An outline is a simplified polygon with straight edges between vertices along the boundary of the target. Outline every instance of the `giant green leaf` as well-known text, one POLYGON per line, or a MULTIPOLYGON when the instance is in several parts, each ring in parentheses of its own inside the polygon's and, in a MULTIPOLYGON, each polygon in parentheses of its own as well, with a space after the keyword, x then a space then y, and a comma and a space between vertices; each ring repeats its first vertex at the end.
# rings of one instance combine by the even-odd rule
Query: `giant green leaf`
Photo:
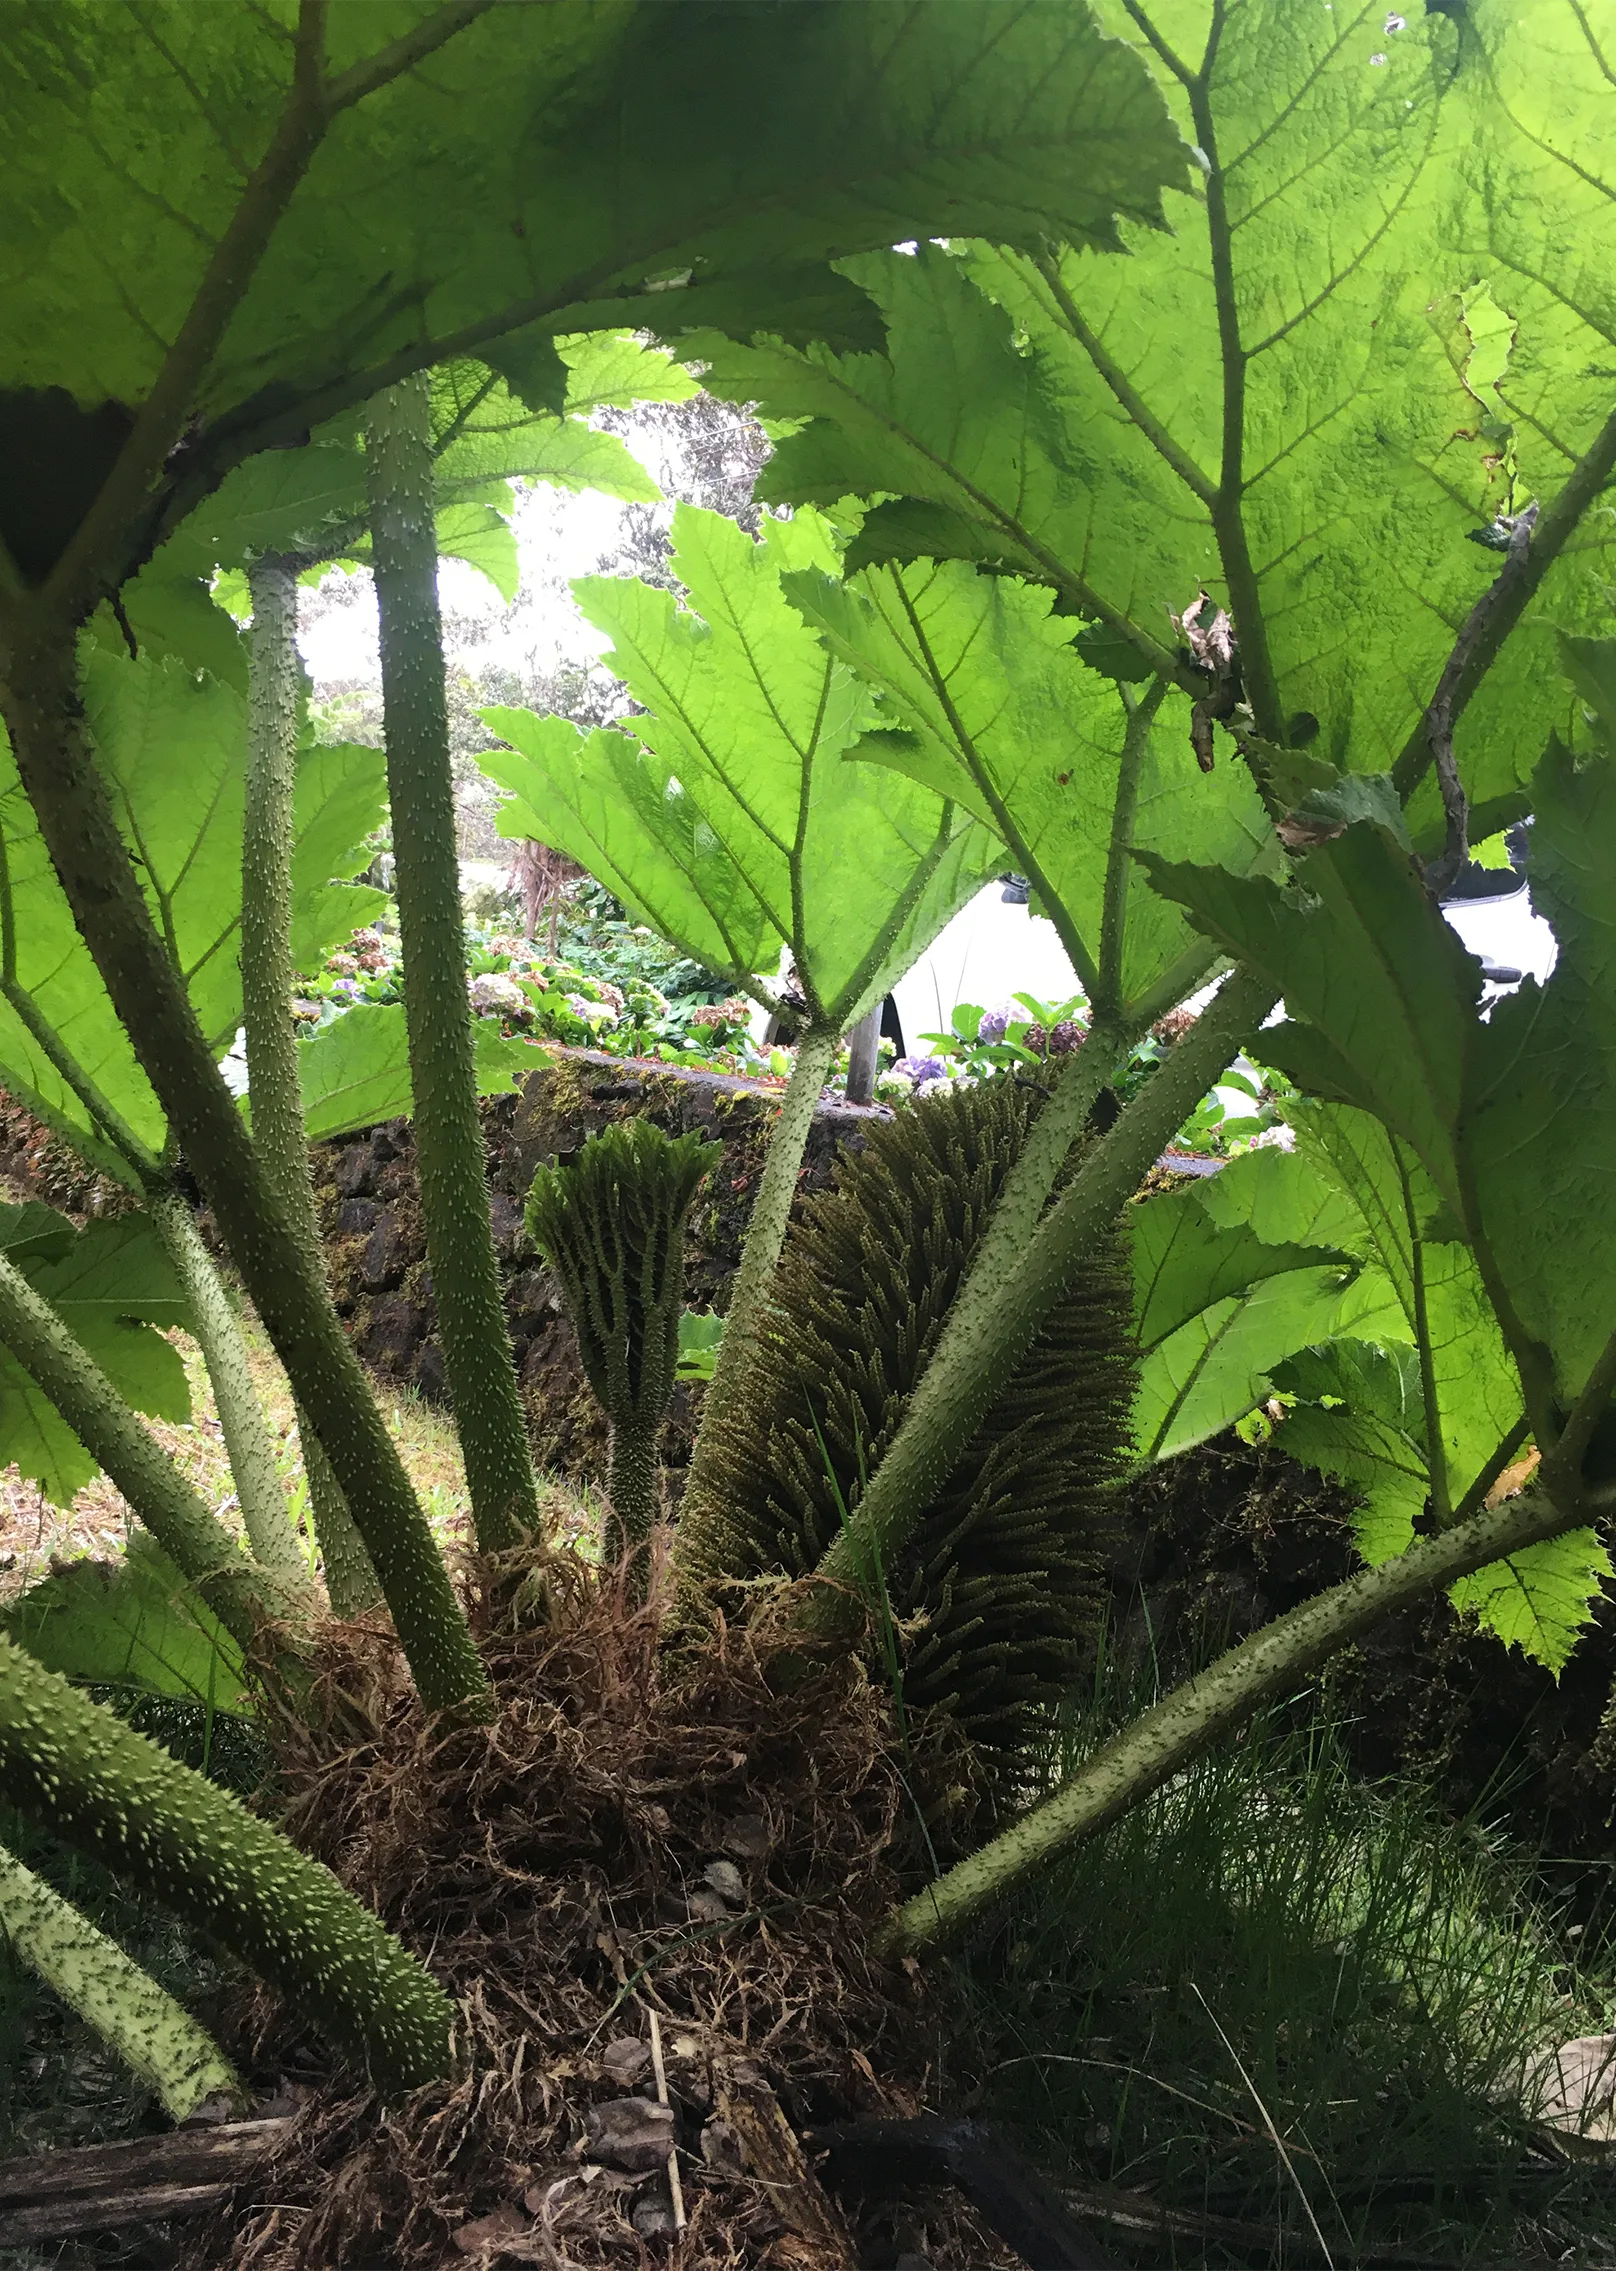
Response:
MULTIPOLYGON (((508 601, 517 587, 515 541, 498 507, 508 506, 511 481, 525 479, 647 502, 657 497, 657 487, 621 439, 588 423, 594 412, 643 400, 679 401, 695 392, 695 382, 667 353, 607 331, 559 341, 565 399, 557 410, 534 414, 495 372, 473 359, 455 359, 431 374, 431 418, 440 550, 487 572, 508 601)), ((368 506, 362 436, 356 421, 348 416, 320 428, 300 447, 263 453, 238 467, 190 513, 159 550, 151 572, 173 585, 243 564, 256 553, 275 551, 311 562, 334 558, 369 559, 368 506)), ((195 632, 183 652, 199 667, 213 667, 201 635, 195 632)), ((99 619, 105 643, 122 635, 105 610, 99 619)), ((142 576, 129 589, 136 602, 149 578, 142 576)))
POLYGON ((1449 1505, 1458 1505, 1509 1432, 1522 1421, 1523 1403, 1519 1374, 1505 1344, 1473 1254, 1463 1244, 1422 1242, 1418 1251, 1425 1316, 1424 1331, 1437 1409, 1449 1505))
POLYGON ((497 374, 476 363, 452 363, 433 372, 433 447, 439 504, 451 503, 483 483, 521 478, 570 489, 589 489, 630 500, 651 501, 659 493, 644 468, 616 435, 596 429, 588 421, 598 410, 627 408, 640 401, 679 402, 696 392, 696 382, 666 353, 633 336, 608 331, 555 341, 563 369, 564 396, 558 413, 535 416, 497 374))
POLYGON ((1193 1187, 1141 1201, 1128 1211, 1133 1265, 1135 1336, 1142 1356, 1148 1354, 1200 1312, 1277 1274, 1341 1260, 1341 1256, 1307 1246, 1269 1242, 1245 1222, 1223 1227, 1213 1220, 1193 1187))
MULTIPOLYGON (((869 686, 821 645, 781 592, 782 574, 837 565, 833 533, 816 513, 766 523, 759 543, 721 515, 681 505, 674 514, 674 566, 690 602, 634 579, 584 578, 574 587, 586 614, 614 640, 608 661, 646 712, 628 722, 649 761, 636 760, 626 731, 576 743, 568 780, 568 743, 553 729, 522 728, 525 749, 549 752, 558 774, 551 788, 521 787, 538 837, 563 844, 604 880, 610 879, 580 845, 587 829, 648 919, 682 944, 715 933, 729 944, 709 964, 741 976, 762 966, 735 959, 784 938, 813 1014, 845 1028, 884 991, 1004 858, 996 839, 956 804, 889 767, 845 763, 866 730, 881 722, 869 686)), ((484 720, 511 737, 498 712, 484 720)))
POLYGON ((1420 1236, 1436 1221, 1440 1205, 1434 1186, 1412 1150, 1369 1112, 1344 1105, 1303 1100, 1290 1104, 1288 1113, 1297 1138, 1296 1158, 1336 1197, 1335 1234, 1338 1243, 1362 1259, 1371 1259, 1387 1275, 1413 1334, 1415 1253, 1420 1236))
POLYGON ((30 576, 49 564, 120 442, 128 411, 148 398, 254 173, 274 141, 307 160, 256 179, 254 223, 221 266, 235 304, 185 391, 194 425, 162 480, 167 496, 200 495, 232 461, 364 401, 388 376, 469 353, 523 323, 537 335, 589 328, 594 302, 621 328, 637 293, 647 327, 680 329, 679 288, 737 287, 731 319, 748 328, 748 277, 771 321, 792 324, 781 274, 801 275, 810 322, 823 305, 822 261, 833 254, 947 230, 1033 243, 1046 227, 1079 240, 1110 241, 1117 211, 1151 221, 1164 183, 1184 178, 1184 151, 1141 64, 1072 0, 835 0, 785 11, 765 0, 667 8, 658 0, 555 0, 545 7, 439 8, 433 0, 340 0, 296 18, 319 43, 301 57, 286 8, 211 9, 163 0, 136 15, 99 5, 18 16, 0 109, 8 165, 0 221, 0 292, 9 313, 0 377, 11 412, 7 449, 31 445, 45 480, 8 502, 7 534, 30 576), (325 75, 324 115, 312 136, 294 81, 325 75))
MULTIPOLYGON (((1148 59, 1206 173, 1169 200, 1170 234, 1125 225, 1126 262, 1092 249, 924 248, 847 263, 888 317, 887 354, 702 339, 710 387, 804 422, 765 471, 764 494, 784 501, 880 496, 849 563, 953 555, 1040 577, 1160 669, 1177 645, 1170 622, 1206 592, 1236 615, 1244 688, 1269 736, 1296 734, 1346 771, 1384 774, 1407 749, 1465 620, 1503 562, 1475 538, 1531 498, 1548 499, 1610 411, 1596 379, 1616 330, 1599 254, 1611 231, 1607 68, 1576 31, 1577 0, 1550 0, 1551 40, 1495 0, 1477 9, 1500 59, 1489 81, 1444 10, 1388 16, 1358 4, 1106 0, 1105 20, 1148 59), (1561 129, 1550 52, 1577 44, 1573 119, 1561 129), (1549 173, 1589 224, 1585 241, 1540 194, 1549 173)), ((1518 812, 1542 733, 1578 725, 1555 671, 1553 624, 1589 627, 1605 605, 1611 536, 1597 520, 1552 569, 1539 599, 1461 721, 1457 747, 1474 801, 1492 813, 1518 812)), ((1429 781, 1413 817, 1426 838, 1441 831, 1429 781)))
POLYGON ((1458 1611, 1472 1613, 1507 1646, 1514 1645, 1558 1676, 1589 1621, 1593 1603, 1602 1595, 1603 1581, 1613 1575, 1611 1558, 1595 1530, 1584 1527, 1524 1548, 1452 1585, 1449 1596, 1458 1611))
POLYGON ((246 721, 244 700, 218 682, 172 664, 149 664, 97 655, 88 660, 84 673, 86 709, 99 764, 112 790, 122 832, 133 853, 157 927, 184 980, 201 1027, 216 1046, 227 1046, 238 1024, 240 983, 236 949, 246 721))
POLYGON ((383 821, 387 802, 385 758, 382 751, 358 744, 323 744, 305 739, 299 748, 294 786, 294 843, 291 867, 292 903, 291 950, 295 970, 314 972, 332 946, 366 923, 386 904, 386 893, 349 880, 370 863, 370 840, 383 821))
POLYGON ((1362 1220, 1357 1206, 1305 1151, 1266 1147, 1250 1150, 1201 1184, 1197 1194, 1202 1211, 1217 1225, 1230 1230, 1244 1225, 1265 1241, 1278 1245, 1293 1244, 1361 1253, 1362 1220))
POLYGON ((121 622, 109 606, 103 606, 92 620, 91 635, 114 658, 126 655, 132 638, 137 655, 176 662, 193 672, 205 672, 243 698, 249 689, 247 645, 235 620, 211 595, 208 571, 193 572, 170 560, 164 551, 127 584, 120 598, 121 622))
MULTIPOLYGON (((240 902, 241 785, 246 717, 241 697, 220 682, 148 656, 135 661, 92 650, 85 659, 86 707, 98 752, 114 792, 119 817, 155 920, 188 984, 203 1027, 222 1049, 234 1035, 240 983, 234 942, 240 902)), ((85 1076, 151 1151, 162 1149, 165 1125, 61 892, 7 749, 0 811, 17 983, 85 1076)), ((7 1002, 0 1010, 0 1078, 77 1135, 90 1132, 91 1118, 68 1082, 7 1002)))
POLYGON ((800 574, 787 580, 788 595, 839 656, 888 692, 913 740, 873 735, 864 749, 965 803, 1006 839, 1014 868, 1029 875, 1091 997, 1098 993, 1107 907, 1122 927, 1115 946, 1120 1008, 1162 987, 1176 1000, 1210 959, 1178 909, 1143 885, 1128 856, 1137 844, 1168 858, 1196 855, 1245 872, 1274 842, 1261 801, 1244 767, 1225 767, 1211 781, 1196 766, 1188 741, 1188 699, 1176 691, 1130 735, 1128 702, 1117 684, 1086 666, 1073 647, 1074 619, 1051 614, 1051 593, 1013 578, 981 576, 953 562, 867 572, 845 587, 822 575, 800 574))
POLYGON ((363 458, 348 431, 336 427, 298 447, 264 452, 238 467, 179 524, 158 553, 156 564, 174 574, 210 575, 217 566, 238 566, 257 553, 272 552, 318 560, 342 549, 363 517, 365 505, 363 458))
POLYGON ((515 600, 519 584, 519 558, 515 533, 507 517, 492 505, 464 502, 441 510, 437 517, 437 542, 440 555, 461 560, 488 579, 508 607, 515 600))
POLYGON ((503 837, 544 841, 566 852, 613 892, 636 915, 694 960, 739 984, 776 962, 782 938, 767 909, 689 796, 661 763, 626 733, 606 729, 582 730, 563 718, 492 706, 478 712, 483 723, 507 745, 477 753, 477 764, 508 796, 496 823, 503 837))
MULTIPOLYGON (((190 1310, 150 1218, 139 1213, 93 1222, 79 1234, 58 1217, 59 1230, 43 1219, 49 1210, 0 1206, 0 1247, 51 1305, 128 1404, 161 1419, 183 1422, 191 1412, 183 1361, 158 1328, 187 1324, 190 1310)), ((47 1497, 65 1506, 98 1471, 96 1462, 18 1361, 0 1347, 0 1466, 15 1462, 24 1478, 38 1481, 47 1497)))
MULTIPOLYGON (((1560 958, 1546 986, 1531 982, 1478 1018, 1479 969, 1429 899, 1406 854, 1384 829, 1360 823, 1302 860, 1295 892, 1213 868, 1148 862, 1158 888, 1185 903, 1206 933, 1274 978, 1294 1018, 1265 1039, 1268 1056, 1316 1095, 1361 1106, 1414 1151, 1447 1207, 1453 1237, 1464 1227, 1484 1238, 1525 1333, 1551 1351, 1563 1397, 1570 1402, 1616 1326, 1616 1236, 1607 1202, 1611 1113, 1616 1103, 1616 936, 1610 914, 1616 859, 1616 777, 1602 754, 1579 764, 1557 743, 1536 773, 1534 847, 1540 897, 1560 940, 1560 958)), ((1585 692, 1599 696, 1598 650, 1573 647, 1585 692)))
MULTIPOLYGON (((1465 105, 1445 223, 1466 284, 1481 282, 1503 326, 1509 349, 1486 396, 1488 440, 1514 471, 1515 503, 1552 498, 1574 462, 1608 429, 1613 410, 1608 374, 1616 341, 1616 136, 1612 130, 1613 43, 1602 11, 1579 0, 1540 0, 1528 11, 1501 0, 1475 0, 1467 12, 1466 68, 1458 85, 1465 105)), ((1530 667, 1490 673, 1473 698, 1464 729, 1499 746, 1513 738, 1523 775, 1539 754, 1551 726, 1567 741, 1579 738, 1582 721, 1574 705, 1568 719, 1549 641, 1532 639, 1530 667)), ((1539 613, 1568 630, 1604 632, 1609 624, 1609 515, 1595 509, 1549 577, 1539 613)))
POLYGON ((136 1530, 119 1561, 82 1560, 62 1568, 21 1594, 4 1619, 6 1635, 48 1667, 74 1681, 172 1696, 214 1710, 251 1716, 240 1651, 202 1600, 145 1532, 136 1530))
MULTIPOLYGON (((1367 1112, 1336 1104, 1304 1102, 1291 1106, 1301 1168, 1335 1191, 1334 1231, 1343 1248, 1372 1261, 1357 1284, 1379 1277, 1394 1291, 1395 1310, 1361 1329, 1380 1346, 1357 1351, 1347 1342, 1291 1360, 1275 1383, 1304 1399, 1284 1424, 1283 1441, 1288 1452, 1362 1492, 1357 1538, 1367 1559, 1377 1562, 1405 1549, 1431 1494, 1433 1457, 1439 1451, 1440 1505, 1450 1515, 1470 1503, 1523 1423, 1523 1391, 1475 1256, 1467 1246, 1443 1235, 1448 1213, 1409 1145, 1367 1112)), ((1579 1532, 1576 1542, 1483 1570, 1451 1590, 1456 1607, 1475 1612, 1496 1635, 1558 1671, 1585 1619, 1601 1567, 1579 1532)))
MULTIPOLYGON (((235 691, 172 660, 126 657, 91 648, 84 663, 86 709, 123 831, 158 928, 183 975, 205 1034, 222 1054, 235 1037, 240 1017, 239 937, 246 705, 235 691)), ((60 1051, 151 1154, 162 1151, 167 1126, 74 922, 12 764, 8 743, 0 742, 0 822, 4 851, 0 903, 16 985, 59 1045, 56 1057, 10 1001, 0 1000, 0 1084, 29 1103, 107 1172, 129 1179, 129 1165, 98 1134, 95 1120, 60 1062, 60 1051)), ((381 895, 341 880, 355 872, 384 806, 382 754, 359 746, 304 746, 299 758, 293 867, 293 949, 300 967, 315 968, 331 945, 374 911, 381 895)))
MULTIPOLYGON (((400 1004, 358 1004, 330 1022, 298 1047, 299 1069, 306 1133, 312 1143, 412 1114, 413 1102, 404 1009, 400 1004)), ((549 1060, 538 1044, 503 1036, 489 1020, 477 1020, 474 1030, 476 1080, 479 1095, 509 1093, 549 1060)))
POLYGON ((1300 862, 1299 888, 1289 891, 1267 880, 1235 877, 1221 867, 1170 865, 1145 852, 1140 855, 1157 889, 1185 904, 1196 924, 1227 951, 1261 969, 1283 992, 1293 1022, 1265 1034, 1268 1059, 1314 1093, 1366 1107, 1410 1142, 1443 1195, 1457 1212, 1460 1190, 1456 1146, 1481 970, 1429 899, 1407 854, 1385 828, 1359 822, 1300 862))
MULTIPOLYGON (((1407 1550, 1428 1501, 1429 1483, 1418 1356, 1413 1349, 1391 1350, 1339 1339, 1325 1348, 1305 1350, 1277 1370, 1274 1385, 1299 1400, 1284 1420, 1279 1439, 1288 1454, 1349 1485, 1361 1498, 1354 1527, 1363 1558, 1373 1565, 1407 1550)), ((1584 1528, 1492 1564, 1450 1587, 1449 1598, 1459 1612, 1473 1614, 1506 1645, 1516 1645, 1556 1675, 1563 1668, 1611 1566, 1604 1548, 1593 1531, 1584 1528)), ((1451 1428, 1451 1404, 1444 1414, 1444 1432, 1451 1428)))
POLYGON ((1341 1338, 1324 1347, 1302 1350, 1274 1372, 1274 1386, 1284 1395, 1299 1399, 1284 1419, 1279 1442, 1288 1455, 1348 1485, 1361 1498, 1354 1525, 1358 1548, 1372 1566, 1407 1549, 1429 1496, 1429 1471, 1424 1449, 1424 1415, 1416 1351, 1341 1338))
MULTIPOLYGON (((0 916, 5 928, 5 948, 21 992, 58 1035, 71 1060, 116 1107, 139 1139, 154 1152, 160 1150, 166 1125, 72 919, 16 772, 8 742, 0 735, 0 916)), ((104 1174, 133 1183, 134 1171, 98 1133, 78 1095, 9 999, 0 998, 0 1086, 69 1140, 104 1174)))
MULTIPOLYGON (((1522 1416, 1520 1381, 1486 1294, 1478 1264, 1467 1246, 1441 1234, 1448 1225, 1436 1192, 1409 1145, 1366 1112, 1338 1105, 1302 1103, 1293 1108, 1301 1159, 1359 1216, 1356 1230, 1344 1219, 1338 1225, 1344 1248, 1376 1265, 1392 1292, 1402 1319, 1374 1337, 1403 1338, 1422 1348, 1442 1454, 1442 1484, 1448 1507, 1456 1506, 1522 1416)), ((1423 1457, 1430 1454, 1429 1415, 1422 1410, 1416 1437, 1423 1457)))
POLYGON ((555 341, 567 373, 565 404, 569 417, 583 420, 601 409, 623 409, 645 402, 682 403, 700 391, 698 383, 668 352, 650 346, 639 332, 598 330, 555 341))
POLYGON ((1134 1431, 1141 1457, 1164 1461, 1211 1437, 1253 1409, 1270 1391, 1272 1369, 1300 1349, 1331 1337, 1343 1319, 1343 1274, 1338 1268, 1302 1268, 1263 1278, 1246 1290, 1206 1307, 1162 1341, 1142 1363, 1134 1414, 1134 1431))
POLYGON ((1402 1341, 1409 1333, 1390 1281, 1374 1263, 1348 1278, 1338 1267, 1346 1252, 1371 1260, 1360 1217, 1350 1198, 1306 1159, 1264 1150, 1233 1161, 1205 1184, 1141 1202, 1129 1210, 1135 1285, 1135 1330, 1143 1362, 1135 1426, 1146 1457, 1171 1457, 1244 1415, 1266 1394, 1273 1367, 1311 1343, 1344 1336, 1402 1341))

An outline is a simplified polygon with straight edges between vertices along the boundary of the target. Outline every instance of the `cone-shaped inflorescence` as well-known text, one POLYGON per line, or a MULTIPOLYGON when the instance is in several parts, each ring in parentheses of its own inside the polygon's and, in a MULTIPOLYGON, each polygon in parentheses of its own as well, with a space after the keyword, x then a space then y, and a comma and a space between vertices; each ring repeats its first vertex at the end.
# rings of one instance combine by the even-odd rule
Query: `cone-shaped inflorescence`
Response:
POLYGON ((576 1330, 584 1372, 610 1423, 609 1515, 601 1547, 608 1566, 632 1550, 631 1586, 644 1590, 647 1542, 656 1514, 656 1439, 674 1381, 682 1303, 684 1230, 689 1207, 718 1147, 695 1134, 671 1139, 648 1121, 636 1120, 614 1126, 589 1140, 571 1164, 538 1170, 525 1209, 528 1232, 556 1271, 576 1330))
MULTIPOLYGON (((1041 1097, 1017 1082, 997 1080, 928 1101, 870 1134, 861 1153, 844 1158, 836 1191, 815 1198, 791 1233, 772 1292, 747 1409, 722 1425, 715 1447, 715 1512, 681 1548, 688 1568, 716 1581, 813 1570, 891 1442, 1041 1097)), ((1096 1610, 1096 1563, 1106 1537, 1108 1498, 1128 1456, 1133 1374, 1130 1291, 1119 1241, 1087 1261, 993 1411, 933 1499, 902 1558, 881 1574, 902 1641, 905 1704, 947 1710, 1001 1773, 1012 1777, 1047 1708, 1070 1683, 1096 1610)))

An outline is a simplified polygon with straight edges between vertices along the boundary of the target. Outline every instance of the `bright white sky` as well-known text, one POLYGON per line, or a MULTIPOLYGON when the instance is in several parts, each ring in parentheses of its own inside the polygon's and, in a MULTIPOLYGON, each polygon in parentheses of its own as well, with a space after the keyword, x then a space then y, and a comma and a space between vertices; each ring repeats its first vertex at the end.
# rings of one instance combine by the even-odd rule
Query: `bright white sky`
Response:
MULTIPOLYGON (((610 642, 581 617, 566 587, 570 578, 592 572, 617 542, 624 507, 596 493, 572 494, 541 486, 519 493, 513 516, 523 580, 516 605, 508 610, 492 584, 465 564, 451 559, 440 563, 439 586, 446 617, 472 618, 491 633, 474 649, 480 661, 517 668, 532 662, 547 671, 564 661, 581 662, 602 652, 610 642)), ((325 604, 304 593, 298 645, 315 687, 335 681, 379 682, 376 615, 368 574, 351 580, 358 585, 351 604, 325 604)))

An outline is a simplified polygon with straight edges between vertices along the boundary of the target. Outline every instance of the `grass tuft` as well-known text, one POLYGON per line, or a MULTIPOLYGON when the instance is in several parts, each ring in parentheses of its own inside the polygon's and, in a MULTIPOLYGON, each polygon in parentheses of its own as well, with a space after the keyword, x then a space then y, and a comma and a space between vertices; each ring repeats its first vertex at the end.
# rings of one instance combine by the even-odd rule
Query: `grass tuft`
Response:
MULTIPOLYGON (((1239 1743, 1195 1764, 1138 1813, 1063 1858, 974 1938, 955 1966, 954 2095, 1019 2128, 1115 2225, 1106 2242, 1137 2263, 1210 2266, 1417 2261, 1425 2265, 1611 2261, 1616 2218, 1598 2171, 1553 2152, 1535 2118, 1545 2050, 1608 2026, 1610 1984, 1577 1968, 1564 1917, 1547 1900, 1532 1857, 1474 1821, 1445 1821, 1408 1788, 1373 1788, 1354 1775, 1326 1716, 1298 1727, 1294 1712, 1274 1714, 1239 1743), (1129 2204, 1106 2190, 1147 2195, 1168 2212, 1147 2237, 1126 2234, 1129 2204)), ((1069 1769, 1123 1713, 1103 1674, 1093 1697, 1068 1719, 1048 1768, 1069 1769)))

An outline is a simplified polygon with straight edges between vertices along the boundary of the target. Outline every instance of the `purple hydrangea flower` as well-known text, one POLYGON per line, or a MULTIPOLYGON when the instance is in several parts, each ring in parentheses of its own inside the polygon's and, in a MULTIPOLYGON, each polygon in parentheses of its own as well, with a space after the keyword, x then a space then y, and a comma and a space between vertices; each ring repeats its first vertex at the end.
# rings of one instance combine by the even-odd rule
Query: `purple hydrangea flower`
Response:
POLYGON ((984 1013, 978 1028, 977 1038, 980 1043, 989 1045, 1004 1041, 1010 1019, 1007 1010, 991 1010, 984 1013))
POLYGON ((940 1059, 933 1057, 920 1058, 906 1057, 897 1061, 892 1069, 908 1078, 917 1087, 946 1076, 946 1067, 940 1059))

